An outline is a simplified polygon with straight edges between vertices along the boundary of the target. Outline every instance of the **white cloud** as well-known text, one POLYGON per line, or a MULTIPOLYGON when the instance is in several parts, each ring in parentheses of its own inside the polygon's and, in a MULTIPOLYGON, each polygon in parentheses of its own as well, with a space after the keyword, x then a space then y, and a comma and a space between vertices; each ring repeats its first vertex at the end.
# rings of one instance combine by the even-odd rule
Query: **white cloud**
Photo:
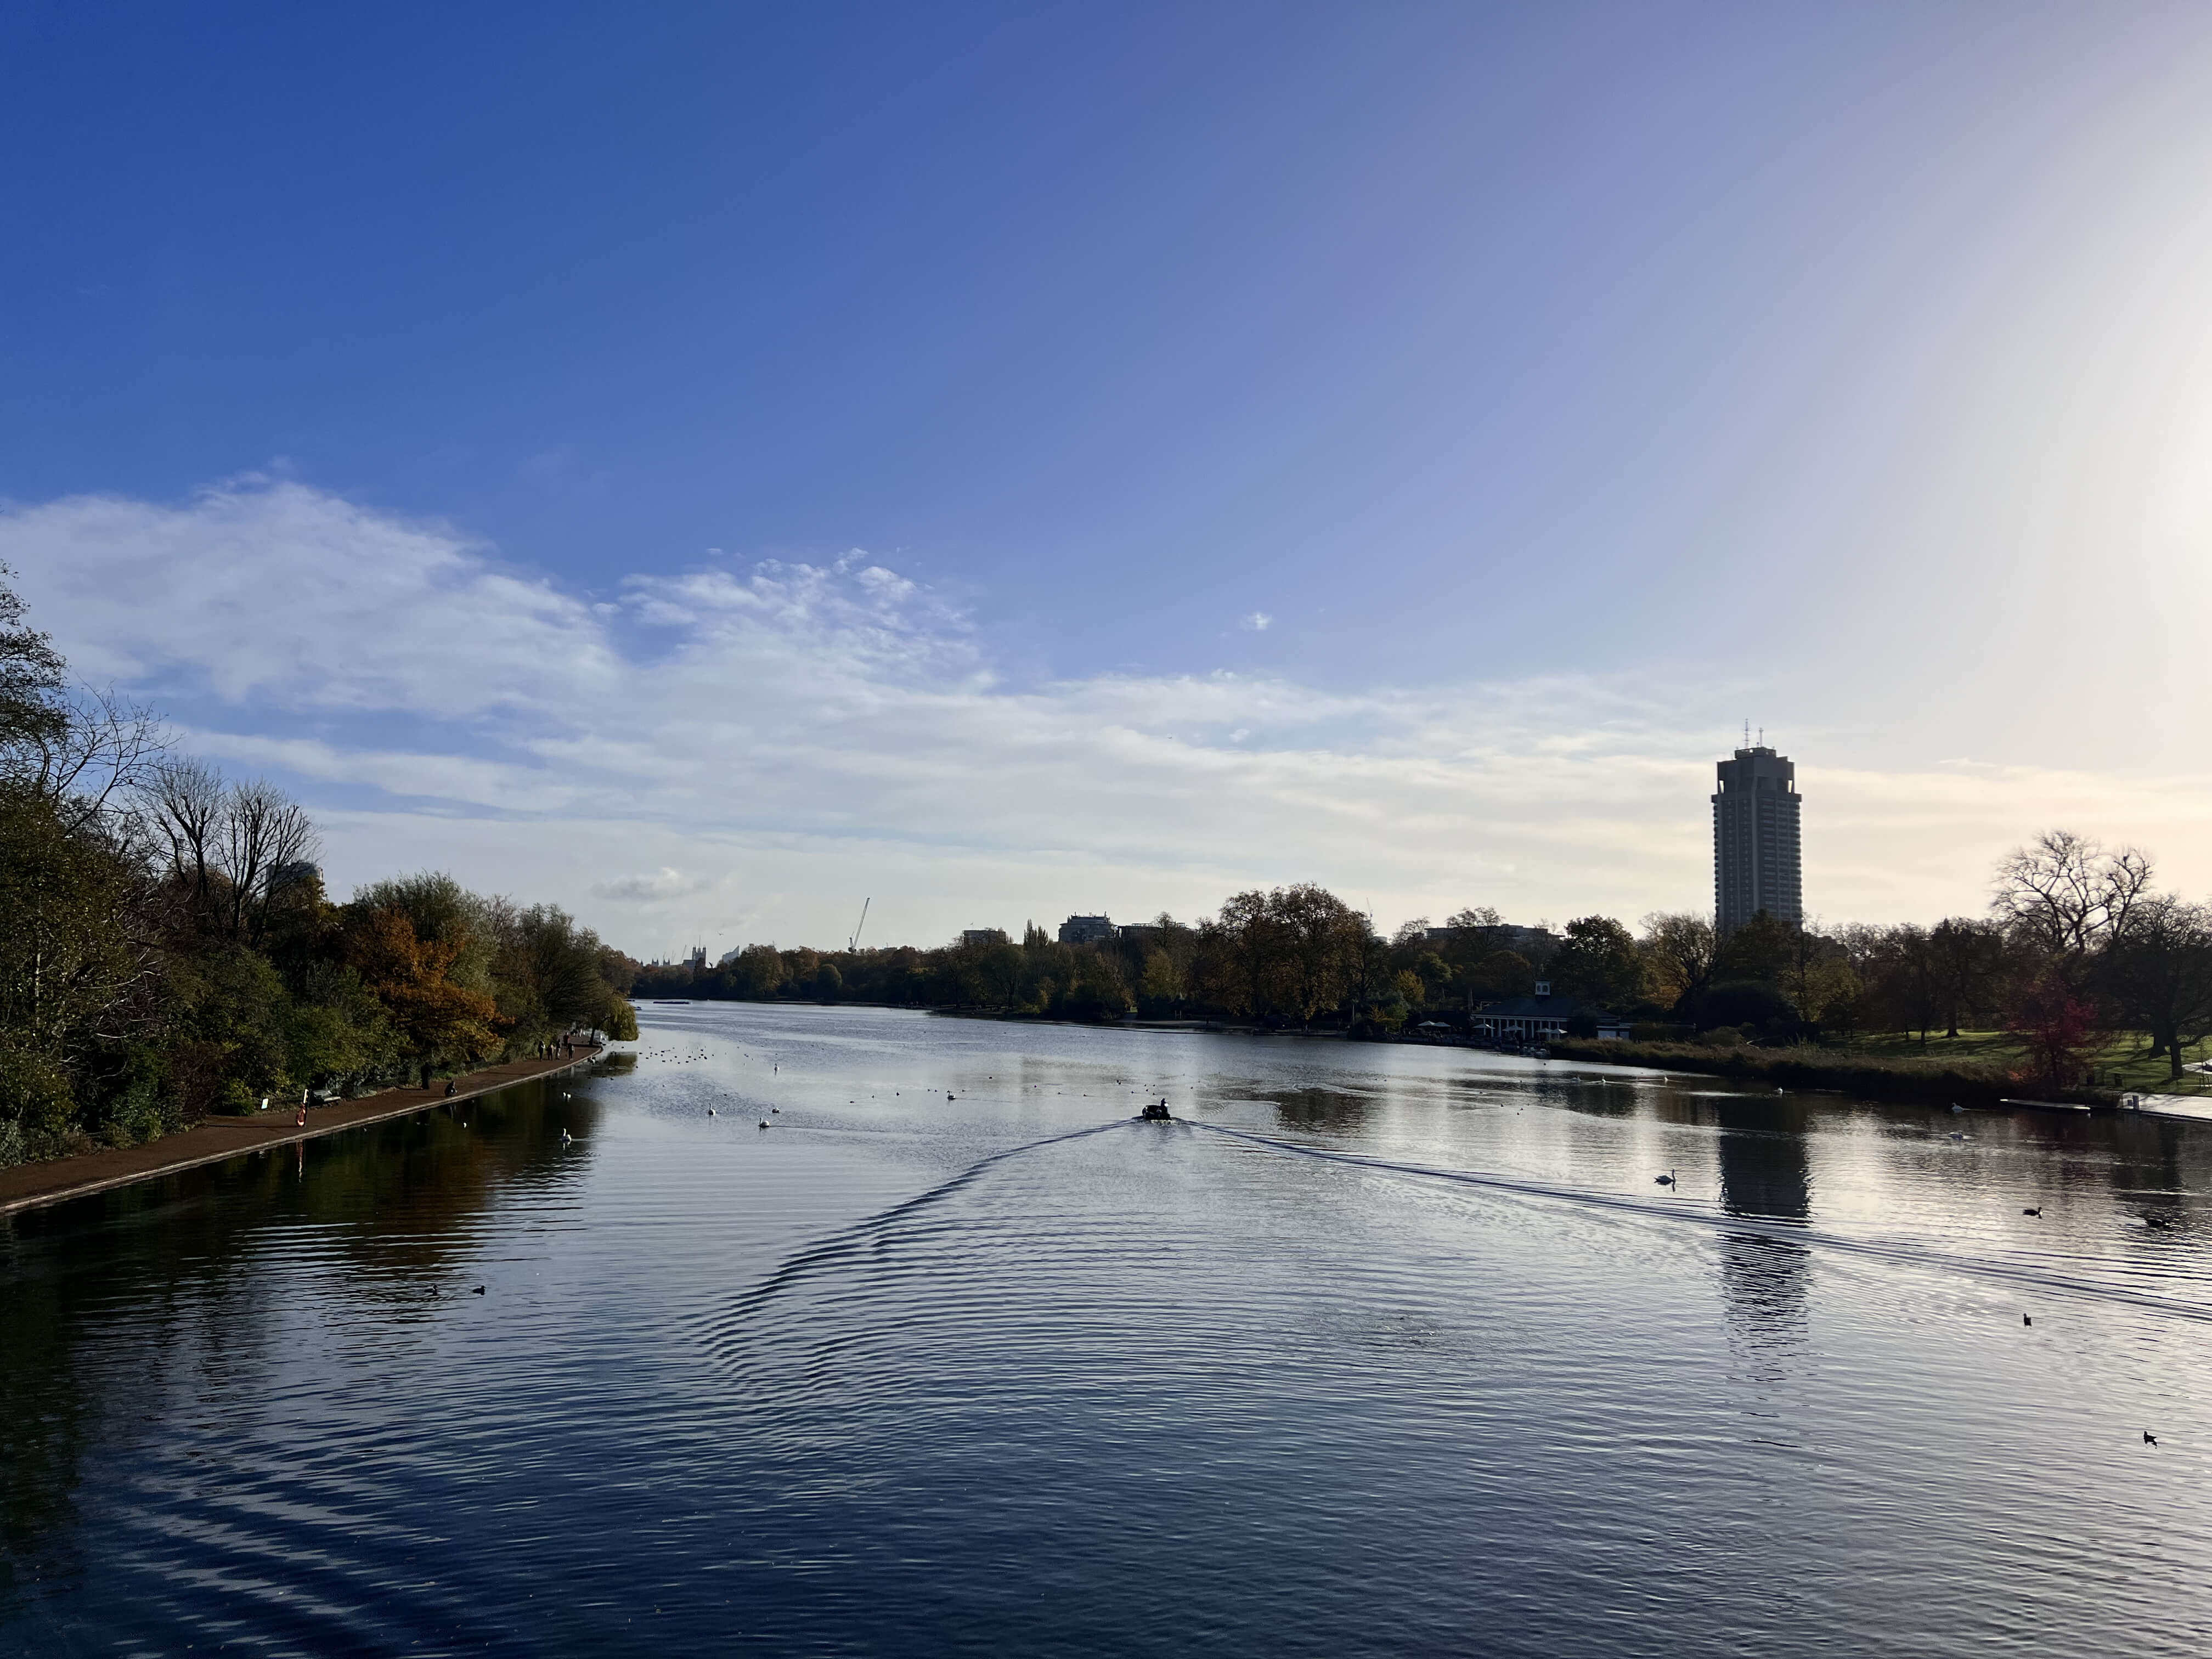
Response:
POLYGON ((1256 632, 1266 632, 1272 625, 1274 619, 1270 614, 1255 610, 1240 620, 1239 626, 1244 630, 1256 632))
MULTIPOLYGON (((173 506, 90 496, 0 512, 0 556, 21 570, 25 594, 82 672, 156 695, 187 724, 191 745, 238 769, 271 769, 294 781, 322 819, 336 885, 420 865, 447 866, 472 884, 569 904, 637 951, 743 943, 740 929, 792 942, 841 939, 866 895, 880 938, 927 940, 1101 903, 1128 914, 1208 909, 1237 885, 1316 878, 1390 921, 1488 902, 1519 916, 1698 906, 1709 898, 1707 806, 1717 744, 1750 687, 1691 662, 1425 690, 1328 691, 1277 676, 1113 674, 1018 686, 998 675, 964 617, 927 589, 857 551, 835 562, 630 577, 588 599, 519 570, 451 527, 381 515, 295 483, 245 481, 173 506)), ((1963 763, 1917 774, 1804 768, 1808 902, 1826 916, 1923 916, 1978 906, 1990 860, 2047 822, 2166 847, 2185 885, 2212 886, 2212 866, 2185 866, 2212 798, 2206 776, 2114 777, 1963 763)))

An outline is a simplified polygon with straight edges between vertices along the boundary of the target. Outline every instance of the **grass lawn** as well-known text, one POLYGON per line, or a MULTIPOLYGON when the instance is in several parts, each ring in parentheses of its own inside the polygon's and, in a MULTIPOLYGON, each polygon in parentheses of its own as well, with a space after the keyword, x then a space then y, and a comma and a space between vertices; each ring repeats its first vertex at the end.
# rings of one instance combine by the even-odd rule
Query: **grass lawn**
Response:
MULTIPOLYGON (((1867 1034, 1829 1045, 1851 1055, 2009 1066, 2021 1063, 2025 1054, 2021 1043, 2000 1031, 1963 1031, 1955 1039, 1932 1033, 1924 1043, 1914 1034, 1867 1034)), ((2212 1074, 2185 1072, 2182 1080, 2171 1080, 2166 1057, 2149 1054, 2147 1037, 2135 1032, 2117 1035, 2093 1059, 2102 1084, 2116 1075, 2119 1089, 2150 1092, 2212 1095, 2212 1074)), ((2185 1048, 2185 1060, 2192 1064, 2212 1059, 2212 1039, 2185 1048)))

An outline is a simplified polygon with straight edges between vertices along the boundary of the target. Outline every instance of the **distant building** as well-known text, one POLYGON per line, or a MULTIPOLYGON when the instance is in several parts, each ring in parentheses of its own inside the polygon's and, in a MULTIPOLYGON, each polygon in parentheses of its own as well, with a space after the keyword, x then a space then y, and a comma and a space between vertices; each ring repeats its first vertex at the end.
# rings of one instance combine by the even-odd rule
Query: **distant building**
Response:
POLYGON ((1070 915, 1058 930, 1058 941, 1065 945, 1101 943, 1111 939, 1115 930, 1109 916, 1098 915, 1070 915))
POLYGON ((694 946, 687 960, 689 965, 696 975, 703 973, 707 969, 708 953, 702 944, 694 946))
POLYGON ((1716 930, 1725 937, 1763 910, 1777 920, 1796 927, 1802 920, 1799 795, 1796 793, 1793 762, 1762 744, 1737 749, 1732 759, 1717 763, 1718 791, 1711 797, 1713 814, 1716 930))
POLYGON ((1540 1043, 1565 1034, 1570 1022, 1580 1017, 1593 1022, 1596 1036, 1625 1039, 1630 1035, 1630 1021, 1577 998, 1552 996, 1549 981, 1537 981, 1534 995, 1501 1000, 1485 1004, 1474 1017, 1474 1028, 1477 1036, 1507 1043, 1540 1043))
POLYGON ((963 930, 960 941, 963 946, 984 946, 1008 945, 1011 941, 1006 930, 994 928, 971 928, 963 930))
POLYGON ((1115 935, 1121 941, 1141 945, 1159 934, 1163 930, 1157 923, 1123 924, 1115 930, 1115 935))

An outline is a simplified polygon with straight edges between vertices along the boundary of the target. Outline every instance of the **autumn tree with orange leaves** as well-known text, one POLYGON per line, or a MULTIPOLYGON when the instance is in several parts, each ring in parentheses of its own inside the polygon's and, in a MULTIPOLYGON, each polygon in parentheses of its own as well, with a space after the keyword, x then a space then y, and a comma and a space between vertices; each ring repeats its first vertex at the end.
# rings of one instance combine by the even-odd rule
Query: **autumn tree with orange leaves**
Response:
POLYGON ((398 908, 360 907, 348 917, 346 959, 386 1012, 417 1064, 440 1066, 472 1062, 496 1054, 501 1042, 495 1030, 499 1012, 493 998, 457 982, 452 974, 467 944, 464 936, 425 939, 417 937, 414 922, 398 908))

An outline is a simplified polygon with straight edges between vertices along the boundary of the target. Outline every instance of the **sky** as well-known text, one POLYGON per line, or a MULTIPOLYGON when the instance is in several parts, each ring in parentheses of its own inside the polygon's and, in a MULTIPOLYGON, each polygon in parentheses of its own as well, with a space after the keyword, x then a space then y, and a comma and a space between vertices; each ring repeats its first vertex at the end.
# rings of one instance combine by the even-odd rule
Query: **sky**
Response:
POLYGON ((2202 6, 1939 5, 140 6, 31 3, 0 17, 0 557, 79 674, 161 708, 184 748, 291 787, 316 813, 333 890, 419 866, 574 911, 635 955, 845 940, 868 899, 867 942, 937 943, 963 927, 1208 912, 1237 888, 1318 880, 1392 926, 1478 903, 1525 921, 1709 906, 1711 767, 1753 726, 1799 763, 1808 909, 1831 922, 1978 913, 1996 856, 2054 824, 2148 848, 2170 885, 2212 894, 2212 702, 2202 642, 2212 590, 2212 20, 2202 6))

